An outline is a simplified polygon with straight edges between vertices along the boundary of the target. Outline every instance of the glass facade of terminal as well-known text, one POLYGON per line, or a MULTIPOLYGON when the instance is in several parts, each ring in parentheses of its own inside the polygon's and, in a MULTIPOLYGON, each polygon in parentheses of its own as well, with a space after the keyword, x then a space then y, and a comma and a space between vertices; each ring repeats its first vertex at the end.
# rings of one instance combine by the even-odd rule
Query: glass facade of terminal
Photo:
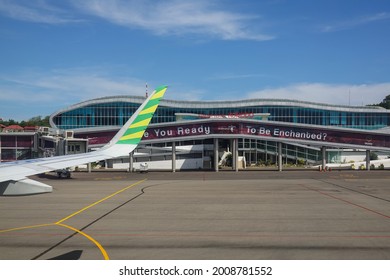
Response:
MULTIPOLYGON (((329 126, 336 126, 350 128, 374 130, 390 126, 390 110, 384 110, 367 107, 344 107, 348 109, 343 110, 335 106, 334 111, 330 105, 324 105, 323 108, 312 108, 302 103, 302 106, 284 106, 276 104, 272 104, 255 106, 244 106, 236 107, 231 103, 225 107, 217 106, 213 108, 205 102, 206 106, 180 107, 180 104, 185 102, 176 102, 178 106, 165 106, 161 104, 152 120, 152 123, 174 122, 176 120, 175 113, 185 113, 211 115, 250 114, 259 114, 270 113, 269 120, 274 121, 316 125, 329 126)), ((141 103, 117 101, 119 102, 104 102, 96 104, 87 102, 83 105, 52 115, 52 121, 58 129, 71 129, 106 126, 122 126, 137 109, 141 103)))

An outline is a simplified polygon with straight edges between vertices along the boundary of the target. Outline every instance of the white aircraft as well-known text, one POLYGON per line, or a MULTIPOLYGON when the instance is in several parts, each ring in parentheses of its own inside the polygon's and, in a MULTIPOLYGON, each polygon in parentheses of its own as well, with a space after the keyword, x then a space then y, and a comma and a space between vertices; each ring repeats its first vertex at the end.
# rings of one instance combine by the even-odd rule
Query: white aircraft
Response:
POLYGON ((26 195, 44 193, 52 191, 52 187, 46 184, 27 178, 29 176, 62 169, 83 164, 129 155, 138 145, 158 106, 161 99, 165 93, 167 86, 160 86, 144 101, 138 109, 113 138, 110 142, 100 149, 92 152, 81 154, 77 154, 17 161, 14 162, 0 163, 0 195, 6 196, 7 195, 26 195))

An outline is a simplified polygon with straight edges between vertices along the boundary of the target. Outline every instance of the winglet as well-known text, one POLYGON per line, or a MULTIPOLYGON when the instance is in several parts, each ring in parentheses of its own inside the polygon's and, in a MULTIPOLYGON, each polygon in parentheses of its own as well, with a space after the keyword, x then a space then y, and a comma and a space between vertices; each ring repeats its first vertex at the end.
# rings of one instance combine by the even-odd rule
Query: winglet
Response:
POLYGON ((149 124, 158 106, 161 99, 164 95, 167 88, 167 86, 162 86, 155 89, 154 93, 150 96, 148 102, 144 105, 142 109, 136 117, 131 123, 128 127, 125 133, 120 138, 115 144, 130 144, 137 145, 141 140, 147 127, 149 124))
POLYGON ((159 104, 161 99, 164 95, 167 89, 167 86, 161 86, 156 88, 152 95, 146 100, 134 114, 132 118, 123 126, 123 131, 119 131, 117 136, 113 138, 116 140, 115 144, 136 145, 140 142, 143 136, 145 131, 151 120, 159 104))

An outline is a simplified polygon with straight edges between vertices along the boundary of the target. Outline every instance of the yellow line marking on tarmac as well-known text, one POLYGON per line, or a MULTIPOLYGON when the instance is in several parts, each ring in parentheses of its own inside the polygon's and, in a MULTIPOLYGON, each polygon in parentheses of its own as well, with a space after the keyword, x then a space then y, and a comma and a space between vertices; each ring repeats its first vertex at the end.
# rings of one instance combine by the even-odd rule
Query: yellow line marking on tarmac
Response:
POLYGON ((100 243, 98 242, 93 238, 87 234, 77 229, 65 224, 63 224, 63 222, 73 217, 94 206, 102 202, 135 186, 147 180, 148 179, 144 179, 122 189, 96 202, 91 204, 72 214, 55 223, 44 224, 28 226, 8 229, 2 230, 0 230, 0 233, 10 232, 20 230, 32 229, 35 228, 51 226, 59 226, 67 228, 78 233, 82 235, 92 242, 98 247, 102 254, 105 260, 109 260, 109 257, 106 251, 100 243))
POLYGON ((52 226, 56 224, 52 223, 49 223, 51 224, 44 224, 28 226, 15 228, 8 229, 4 230, 0 230, 0 233, 10 232, 13 231, 29 229, 41 227, 52 226))
POLYGON ((105 260, 109 260, 109 257, 106 251, 100 243, 98 242, 93 238, 87 234, 77 229, 65 224, 57 223, 55 224, 59 226, 65 227, 82 235, 92 242, 98 247, 102 254, 105 260))
POLYGON ((53 226, 60 226, 65 227, 82 235, 92 242, 98 247, 102 254, 105 260, 109 260, 109 257, 107 253, 100 243, 99 243, 93 238, 87 234, 70 226, 65 224, 52 223, 50 224, 45 224, 29 226, 24 227, 14 228, 4 230, 0 230, 0 233, 4 233, 9 232, 21 230, 31 229, 35 228, 53 226))
POLYGON ((61 220, 60 220, 55 224, 59 224, 73 217, 98 204, 116 195, 125 191, 130 188, 135 186, 147 180, 148 179, 144 179, 122 189, 100 200, 91 204, 72 214, 66 217, 61 220))

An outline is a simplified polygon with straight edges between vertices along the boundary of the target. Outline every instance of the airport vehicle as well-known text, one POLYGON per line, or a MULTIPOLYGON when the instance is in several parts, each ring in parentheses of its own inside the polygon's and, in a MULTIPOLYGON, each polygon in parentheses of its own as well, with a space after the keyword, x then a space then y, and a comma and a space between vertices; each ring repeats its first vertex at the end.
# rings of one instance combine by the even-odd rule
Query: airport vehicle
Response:
POLYGON ((147 173, 148 171, 148 163, 144 162, 145 163, 141 163, 140 166, 140 173, 147 173))
POLYGON ((52 187, 46 184, 27 178, 29 176, 42 173, 64 169, 70 167, 79 165, 127 155, 135 149, 140 141, 156 110, 162 97, 163 97, 168 86, 160 86, 148 97, 108 144, 96 151, 82 154, 77 154, 17 161, 14 162, 0 163, 0 195, 25 195, 45 193, 52 191, 52 187))
POLYGON ((70 178, 71 176, 71 172, 70 168, 64 168, 62 169, 54 171, 57 173, 57 177, 60 178, 70 178))

